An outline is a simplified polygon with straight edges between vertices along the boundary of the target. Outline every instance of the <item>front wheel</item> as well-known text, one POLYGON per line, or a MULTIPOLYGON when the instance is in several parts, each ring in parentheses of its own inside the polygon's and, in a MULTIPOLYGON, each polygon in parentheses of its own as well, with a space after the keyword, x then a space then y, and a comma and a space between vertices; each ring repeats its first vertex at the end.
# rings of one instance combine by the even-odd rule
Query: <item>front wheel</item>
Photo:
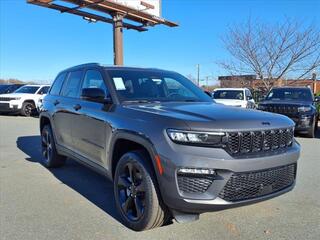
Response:
POLYGON ((29 102, 24 102, 21 109, 21 115, 28 117, 31 116, 31 115, 35 109, 35 105, 33 103, 29 102))
POLYGON ((139 231, 145 230, 161 226, 168 220, 169 216, 167 209, 163 204, 161 200, 154 174, 151 168, 149 158, 141 151, 132 151, 134 152, 129 152, 123 155, 119 161, 116 168, 114 180, 114 192, 116 205, 117 209, 120 214, 123 221, 126 226, 134 230, 139 231))
POLYGON ((307 137, 312 138, 314 138, 316 134, 317 129, 317 125, 316 116, 315 119, 314 119, 312 124, 309 129, 307 135, 307 137))

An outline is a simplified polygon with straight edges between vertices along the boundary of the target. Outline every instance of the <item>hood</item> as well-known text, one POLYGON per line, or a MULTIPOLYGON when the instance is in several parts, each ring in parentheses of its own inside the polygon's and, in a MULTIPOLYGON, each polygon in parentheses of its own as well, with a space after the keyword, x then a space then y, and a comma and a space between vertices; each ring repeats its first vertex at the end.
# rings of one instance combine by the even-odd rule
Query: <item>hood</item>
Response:
POLYGON ((216 103, 219 103, 230 106, 242 106, 245 102, 244 100, 228 99, 214 99, 216 103))
POLYGON ((34 94, 18 93, 9 93, 7 94, 0 94, 0 97, 6 97, 10 98, 25 97, 34 96, 34 94))
POLYGON ((175 102, 175 103, 144 104, 134 105, 126 105, 125 107, 134 110, 157 115, 154 119, 157 119, 162 116, 172 118, 183 121, 192 130, 212 131, 213 130, 258 130, 265 129, 286 128, 294 125, 294 122, 287 117, 282 115, 255 110, 231 107, 225 106, 221 104, 211 103, 180 103, 175 102))

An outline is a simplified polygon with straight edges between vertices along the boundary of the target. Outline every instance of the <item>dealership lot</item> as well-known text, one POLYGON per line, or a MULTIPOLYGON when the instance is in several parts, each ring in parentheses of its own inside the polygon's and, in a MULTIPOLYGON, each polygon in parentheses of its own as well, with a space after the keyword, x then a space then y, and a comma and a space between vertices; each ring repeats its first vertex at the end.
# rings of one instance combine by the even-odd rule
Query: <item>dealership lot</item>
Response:
POLYGON ((319 223, 320 219, 320 156, 320 136, 319 131, 316 139, 298 138, 302 148, 302 153, 298 167, 297 185, 294 191, 274 199, 254 205, 201 215, 199 221, 186 224, 173 224, 156 229, 140 233, 134 232, 121 224, 114 205, 112 184, 103 177, 71 160, 62 168, 49 171, 39 163, 41 156, 40 147, 40 141, 37 118, 29 118, 9 116, 0 116, 0 233, 1 239, 42 239, 140 239, 288 239, 317 239, 320 235, 319 223))

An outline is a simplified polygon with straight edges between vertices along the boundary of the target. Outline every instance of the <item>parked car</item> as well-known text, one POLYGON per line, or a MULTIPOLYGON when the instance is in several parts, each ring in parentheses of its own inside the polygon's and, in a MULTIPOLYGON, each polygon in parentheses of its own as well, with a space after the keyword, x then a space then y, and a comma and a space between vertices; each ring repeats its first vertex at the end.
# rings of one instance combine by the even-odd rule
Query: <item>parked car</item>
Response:
POLYGON ((11 93, 15 91, 19 88, 25 85, 23 84, 2 84, 4 85, 0 85, 0 94, 4 94, 11 93))
POLYGON ((50 91, 43 99, 43 109, 40 114, 40 129, 42 142, 43 164, 48 167, 60 167, 65 163, 66 157, 70 157, 90 167, 106 176, 113 182, 116 207, 125 225, 135 230, 144 230, 161 226, 173 217, 179 222, 196 220, 201 213, 253 203, 274 197, 289 191, 294 187, 300 147, 293 137, 294 122, 285 116, 247 109, 228 107, 217 104, 199 88, 186 78, 176 72, 154 69, 119 67, 108 67, 97 64, 85 64, 67 69, 59 73, 52 86, 50 91))
POLYGON ((17 89, 14 93, 6 94, 0 94, 0 112, 3 113, 9 113, 20 114, 24 116, 29 116, 34 112, 36 111, 36 104, 41 96, 47 93, 50 87, 49 85, 25 85, 17 89))
POLYGON ((295 128, 296 132, 305 133, 309 137, 314 138, 318 127, 317 121, 318 123, 319 113, 316 107, 316 102, 320 100, 314 99, 310 88, 304 87, 278 87, 270 90, 270 91, 264 101, 259 104, 258 109, 271 112, 282 114, 287 116, 291 118, 295 123, 295 128))
POLYGON ((213 94, 213 98, 215 102, 223 104, 229 106, 239 107, 246 108, 255 108, 255 102, 249 89, 245 88, 218 88, 214 90, 213 94))

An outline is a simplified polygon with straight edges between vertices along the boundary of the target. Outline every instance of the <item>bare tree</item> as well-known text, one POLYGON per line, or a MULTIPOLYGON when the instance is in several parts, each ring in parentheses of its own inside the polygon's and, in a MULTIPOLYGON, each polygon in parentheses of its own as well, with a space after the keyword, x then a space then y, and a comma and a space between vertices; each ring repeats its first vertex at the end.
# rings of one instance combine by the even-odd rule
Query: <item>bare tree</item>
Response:
POLYGON ((222 39, 226 49, 231 56, 230 60, 224 61, 219 63, 224 69, 228 70, 231 75, 248 74, 256 74, 263 82, 267 90, 271 87, 273 81, 288 77, 297 78, 295 79, 303 78, 309 75, 320 67, 320 31, 316 26, 312 25, 306 26, 295 20, 286 19, 282 24, 270 25, 249 19, 245 24, 231 26, 227 33, 222 39))

